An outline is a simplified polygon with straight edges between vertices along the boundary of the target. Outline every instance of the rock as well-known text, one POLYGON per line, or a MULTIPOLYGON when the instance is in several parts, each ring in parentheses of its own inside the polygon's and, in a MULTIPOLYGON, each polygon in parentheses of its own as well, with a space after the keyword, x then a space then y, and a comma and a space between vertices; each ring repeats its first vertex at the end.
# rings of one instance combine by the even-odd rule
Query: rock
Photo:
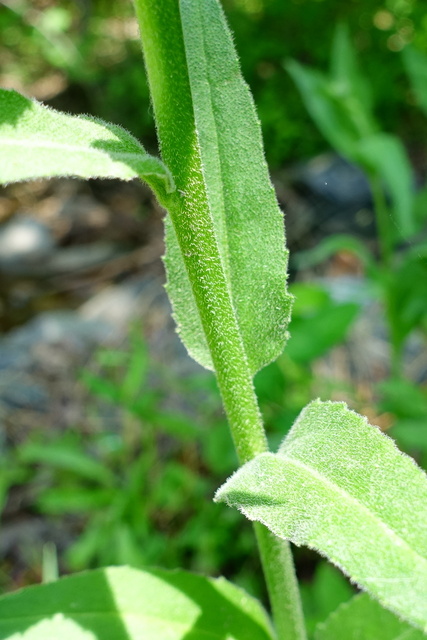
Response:
MULTIPOLYGON (((288 172, 288 178, 292 185, 313 209, 310 232, 314 232, 321 237, 335 233, 357 233, 363 236, 372 237, 375 233, 374 215, 372 209, 372 200, 368 181, 363 172, 358 168, 336 154, 329 153, 318 156, 303 164, 298 165, 288 172)), ((293 216, 291 207, 289 215, 293 216)))
POLYGON ((29 217, 23 216, 17 216, 0 228, 0 270, 8 273, 17 274, 36 266, 50 257, 55 247, 55 241, 48 227, 41 223, 29 217))
POLYGON ((43 271, 42 275, 48 275, 50 276, 72 274, 101 266, 104 263, 109 261, 124 254, 123 250, 113 243, 98 242, 86 245, 79 245, 60 249, 53 253, 49 261, 42 267, 43 271))
POLYGON ((80 316, 87 321, 97 324, 101 321, 110 327, 111 338, 121 340, 127 335, 130 324, 137 318, 142 318, 153 303, 162 293, 163 289, 160 280, 154 280, 150 278, 142 278, 138 277, 120 285, 110 285, 82 305, 79 310, 80 316))
POLYGON ((101 320, 97 321, 83 318, 75 311, 57 310, 42 313, 25 325, 10 332, 6 339, 8 346, 12 346, 16 349, 30 350, 42 344, 62 347, 67 350, 84 352, 88 349, 105 340, 110 331, 109 325, 101 320))
POLYGON ((30 409, 34 411, 41 412, 46 411, 49 403, 49 398, 47 390, 42 387, 28 376, 23 376, 17 373, 13 375, 3 372, 0 376, 0 402, 4 408, 9 410, 20 409, 30 409))
POLYGON ((357 167, 338 155, 330 153, 318 156, 298 168, 294 173, 295 180, 308 189, 314 194, 343 207, 363 207, 371 205, 371 195, 368 181, 364 173, 357 167))

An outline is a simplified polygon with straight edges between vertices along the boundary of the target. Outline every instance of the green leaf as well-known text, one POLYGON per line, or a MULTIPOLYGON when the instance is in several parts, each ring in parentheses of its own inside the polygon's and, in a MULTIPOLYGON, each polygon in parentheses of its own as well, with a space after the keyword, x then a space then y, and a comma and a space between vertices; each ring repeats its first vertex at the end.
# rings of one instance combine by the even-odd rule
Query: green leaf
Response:
POLYGON ((97 489, 91 490, 84 486, 79 487, 54 487, 45 489, 35 501, 40 511, 46 514, 60 515, 74 513, 85 513, 93 514, 94 510, 105 509, 110 506, 115 497, 114 492, 110 490, 97 489))
POLYGON ((371 89, 366 79, 360 71, 355 51, 351 41, 347 24, 338 24, 335 30, 332 46, 331 55, 331 62, 330 73, 331 77, 337 85, 342 87, 340 92, 346 95, 356 94, 358 101, 362 102, 367 113, 371 113, 372 107, 372 100, 371 89))
POLYGON ((314 630, 319 622, 324 622, 333 611, 341 604, 352 598, 354 592, 347 580, 338 570, 329 563, 325 562, 320 562, 316 567, 312 581, 300 585, 307 629, 311 638, 314 630))
MULTIPOLYGON (((209 207, 222 264, 251 372, 255 372, 274 359, 282 352, 287 337, 286 330, 290 312, 290 297, 286 292, 287 252, 285 248, 283 216, 279 209, 264 157, 260 126, 249 89, 242 77, 232 39, 219 3, 212 0, 181 0, 180 7, 185 49, 198 143, 209 207)), ((193 296, 187 272, 173 232, 170 226, 167 233, 167 264, 169 276, 168 291, 172 300, 182 339, 193 356, 203 365, 212 368, 211 360, 193 296)))
POLYGON ((354 146, 363 136, 372 135, 376 132, 377 127, 371 115, 364 105, 353 86, 340 80, 331 79, 316 70, 308 68, 293 60, 286 63, 286 68, 297 86, 307 110, 321 132, 331 146, 344 156, 352 160, 354 146))
POLYGON ((402 54, 407 74, 410 78, 413 89, 419 105, 427 116, 427 55, 418 50, 412 46, 406 46, 403 50, 402 54))
POLYGON ((302 364, 307 363, 319 357, 344 339, 351 325, 360 311, 359 305, 353 303, 337 304, 331 302, 326 306, 308 317, 294 317, 290 326, 291 337, 287 349, 287 355, 296 362, 302 364))
POLYGON ((414 188, 412 170, 404 146, 397 137, 383 133, 378 133, 373 135, 365 137, 356 144, 350 158, 355 162, 359 163, 369 174, 376 173, 381 177, 392 199, 394 214, 394 221, 399 233, 407 238, 416 231, 414 216, 414 188))
POLYGON ((0 598, 0 640, 9 640, 128 640, 199 640, 204 637, 220 640, 271 640, 273 637, 267 617, 260 604, 240 589, 223 579, 210 579, 180 571, 168 572, 159 570, 139 571, 126 567, 97 570, 64 578, 54 583, 31 587, 0 598))
POLYGON ((422 640, 427 637, 420 631, 410 626, 382 607, 366 594, 360 594, 341 606, 323 623, 318 625, 315 635, 315 640, 336 640, 341 637, 347 640, 422 640))
POLYGON ((334 234, 334 235, 323 239, 313 248, 299 252, 293 256, 292 263, 300 269, 304 269, 309 268, 325 261, 340 251, 348 251, 357 256, 371 276, 375 277, 377 270, 373 256, 367 248, 365 243, 353 236, 345 234, 334 234))
POLYGON ((382 178, 393 201, 395 223, 404 238, 416 232, 413 208, 414 201, 412 170, 402 143, 394 136, 377 132, 377 126, 368 105, 363 97, 368 91, 362 78, 357 71, 355 59, 348 36, 343 36, 345 32, 338 30, 332 56, 332 78, 317 71, 307 68, 295 61, 289 61, 286 66, 300 92, 306 108, 321 132, 332 147, 351 161, 362 166, 369 175, 376 174, 382 178))
POLYGON ((124 180, 130 180, 138 177, 150 184, 160 199, 164 200, 174 189, 173 180, 168 170, 159 159, 147 154, 139 142, 121 127, 87 116, 73 116, 52 110, 33 100, 27 98, 14 91, 0 90, 0 183, 7 183, 40 178, 47 178, 59 176, 70 176, 82 178, 116 178, 124 180))
POLYGON ((277 454, 268 453, 260 455, 237 471, 218 491, 216 499, 238 508, 250 519, 262 522, 278 536, 316 549, 344 571, 355 582, 369 592, 385 606, 415 625, 427 631, 427 476, 417 467, 412 459, 399 452, 392 440, 341 403, 315 401, 303 410, 277 454))
POLYGON ((29 443, 22 446, 19 453, 19 457, 22 462, 48 465, 54 468, 70 472, 76 475, 101 484, 108 487, 113 485, 115 481, 113 473, 100 462, 90 457, 80 450, 76 444, 72 444, 68 442, 58 443, 53 442, 44 444, 29 443))

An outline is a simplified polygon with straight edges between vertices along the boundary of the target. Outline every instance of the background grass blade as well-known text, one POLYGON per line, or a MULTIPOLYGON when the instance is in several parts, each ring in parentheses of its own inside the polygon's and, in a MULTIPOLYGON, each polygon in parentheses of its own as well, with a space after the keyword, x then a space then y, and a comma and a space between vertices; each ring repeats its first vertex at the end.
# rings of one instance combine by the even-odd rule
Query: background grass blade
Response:
POLYGON ((300 415, 277 454, 262 454, 236 472, 218 492, 216 498, 238 508, 250 519, 261 521, 278 536, 315 549, 329 558, 363 588, 368 591, 385 606, 420 628, 427 631, 427 477, 409 457, 399 452, 393 441, 341 403, 315 401, 310 404, 300 415))

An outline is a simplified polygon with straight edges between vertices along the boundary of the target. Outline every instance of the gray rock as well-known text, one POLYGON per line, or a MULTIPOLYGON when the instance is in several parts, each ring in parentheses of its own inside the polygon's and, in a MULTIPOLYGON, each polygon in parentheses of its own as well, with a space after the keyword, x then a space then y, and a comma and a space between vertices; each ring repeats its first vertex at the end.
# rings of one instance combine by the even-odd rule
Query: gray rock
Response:
POLYGON ((144 278, 134 278, 126 283, 107 287, 80 307, 79 314, 87 322, 94 322, 97 327, 99 322, 109 325, 112 339, 123 339, 128 332, 130 324, 137 318, 143 318, 153 303, 163 292, 161 281, 144 278))
POLYGON ((107 323, 83 318, 77 312, 57 310, 42 313, 24 326, 10 332, 6 339, 8 345, 16 349, 27 350, 41 344, 61 346, 72 351, 83 351, 103 341, 109 333, 109 327, 107 323))
POLYGON ((297 168, 294 173, 294 179, 306 187, 314 194, 342 207, 358 207, 369 206, 371 202, 371 195, 368 181, 364 173, 357 167, 336 154, 329 153, 318 156, 297 168))
MULTIPOLYGON (((361 170, 336 154, 329 153, 316 157, 304 164, 300 164, 288 171, 288 178, 292 186, 312 210, 311 217, 311 222, 304 234, 313 238, 313 234, 321 237, 335 233, 354 233, 366 237, 373 237, 375 233, 375 223, 372 208, 372 200, 367 179, 361 170)), ((293 214, 291 206, 288 210, 291 218, 293 214)))
POLYGON ((10 273, 20 273, 24 270, 49 258, 55 247, 55 241, 49 229, 43 224, 29 217, 23 216, 17 216, 0 228, 0 270, 10 273))
POLYGON ((47 391, 28 376, 22 376, 16 373, 6 374, 3 372, 0 376, 0 403, 2 403, 4 408, 11 410, 16 409, 30 409, 36 411, 43 412, 47 409, 49 402, 49 397, 47 391))
POLYGON ((99 242, 90 244, 64 248, 56 251, 44 268, 45 275, 62 275, 87 270, 101 265, 106 262, 125 253, 116 245, 112 243, 99 242))

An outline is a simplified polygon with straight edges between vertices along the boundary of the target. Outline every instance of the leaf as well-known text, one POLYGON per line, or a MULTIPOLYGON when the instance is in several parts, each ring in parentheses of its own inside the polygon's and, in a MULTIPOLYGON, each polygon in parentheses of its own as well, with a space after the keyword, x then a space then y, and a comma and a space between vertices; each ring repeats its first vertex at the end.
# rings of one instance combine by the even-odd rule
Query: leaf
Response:
POLYGON ((418 50, 412 46, 406 46, 402 52, 404 64, 418 102, 420 107, 427 116, 427 58, 426 54, 418 50))
POLYGON ((2 597, 0 601, 0 640, 9 640, 124 640, 198 640, 205 636, 216 640, 273 640, 272 632, 266 615, 260 604, 240 589, 223 579, 210 579, 181 571, 169 572, 159 570, 141 571, 125 567, 96 570, 64 578, 56 582, 28 588, 2 597))
MULTIPOLYGON (((221 258, 221 263, 228 285, 250 369, 253 374, 278 356, 282 351, 287 338, 286 329, 289 319, 291 298, 286 292, 287 252, 285 248, 283 216, 279 209, 264 157, 260 126, 249 89, 242 77, 232 39, 219 3, 215 0, 181 0, 180 7, 185 49, 198 142, 210 213, 221 258)), ((192 355, 203 365, 211 368, 212 364, 188 277, 173 230, 169 224, 167 232, 167 251, 166 262, 169 278, 168 291, 171 297, 183 340, 192 355)))
POLYGON ((298 269, 305 269, 320 264, 339 252, 346 251, 353 253, 361 262, 371 276, 375 277, 377 269, 373 258, 365 243, 353 236, 346 234, 333 234, 335 235, 322 239, 314 248, 298 252, 293 256, 292 261, 298 269))
POLYGON ((19 453, 20 460, 26 463, 50 465, 51 467, 70 472, 76 475, 106 486, 113 486, 115 481, 113 473, 100 462, 90 457, 80 450, 77 446, 67 442, 53 442, 44 444, 28 443, 22 446, 19 453))
POLYGON ((412 459, 399 452, 392 440, 341 403, 315 401, 303 410, 277 454, 268 453, 260 455, 237 471, 218 491, 216 499, 238 508, 250 519, 262 522, 278 536, 316 549, 344 571, 355 582, 369 592, 385 606, 415 625, 427 631, 427 476, 417 467, 412 459))
POLYGON ((394 214, 394 220, 399 232, 406 238, 415 232, 414 205, 414 188, 412 170, 404 146, 397 137, 383 133, 379 133, 365 137, 356 144, 352 154, 352 160, 363 166, 368 174, 379 173, 392 199, 394 214))
POLYGON ((354 87, 348 83, 332 79, 316 70, 308 68, 293 60, 289 60, 285 66, 298 88, 306 108, 310 115, 321 132, 331 146, 344 156, 352 160, 354 146, 363 136, 374 134, 377 127, 369 111, 364 106, 354 87))
POLYGON ((49 178, 59 176, 70 176, 82 178, 115 178, 130 180, 138 177, 150 184, 160 199, 165 199, 174 189, 172 177, 168 170, 159 159, 147 154, 139 142, 121 127, 87 116, 73 116, 50 109, 35 101, 27 98, 14 91, 0 90, 0 183, 7 183, 40 178, 49 178))
POLYGON ((314 636, 315 640, 337 640, 337 638, 344 638, 350 640, 421 640, 427 637, 420 631, 410 626, 382 607, 366 594, 360 594, 343 604, 323 623, 318 625, 314 636))
POLYGON ((45 489, 35 501, 39 510, 45 514, 60 515, 74 513, 88 513, 92 515, 95 510, 106 509, 110 506, 115 496, 113 491, 100 489, 91 490, 86 487, 83 486, 79 487, 54 487, 45 489))
POLYGON ((355 51, 351 41, 347 24, 338 24, 335 30, 332 46, 331 55, 331 63, 330 74, 335 83, 345 88, 340 91, 349 94, 354 93, 363 104, 367 112, 370 113, 372 109, 372 100, 371 89, 366 79, 360 71, 355 51))
POLYGON ((331 303, 308 317, 294 317, 291 323, 291 336, 287 349, 287 355, 296 362, 302 364, 308 363, 321 356, 335 345, 343 341, 351 325, 360 311, 359 305, 353 303, 337 304, 331 303))
POLYGON ((324 622, 328 617, 338 606, 352 598, 354 592, 347 580, 338 570, 329 563, 325 562, 320 562, 316 567, 312 581, 308 583, 303 583, 300 585, 307 630, 311 638, 313 632, 319 622, 324 622))
POLYGON ((393 202, 395 223, 400 233, 406 238, 415 232, 413 180, 412 170, 402 143, 394 136, 377 132, 378 128, 372 113, 369 95, 369 88, 363 76, 358 70, 356 58, 346 28, 341 25, 336 30, 331 59, 331 73, 330 77, 305 67, 293 60, 288 63, 287 68, 298 88, 307 109, 316 124, 331 146, 348 159, 362 166, 369 175, 379 175, 384 182, 393 202))

